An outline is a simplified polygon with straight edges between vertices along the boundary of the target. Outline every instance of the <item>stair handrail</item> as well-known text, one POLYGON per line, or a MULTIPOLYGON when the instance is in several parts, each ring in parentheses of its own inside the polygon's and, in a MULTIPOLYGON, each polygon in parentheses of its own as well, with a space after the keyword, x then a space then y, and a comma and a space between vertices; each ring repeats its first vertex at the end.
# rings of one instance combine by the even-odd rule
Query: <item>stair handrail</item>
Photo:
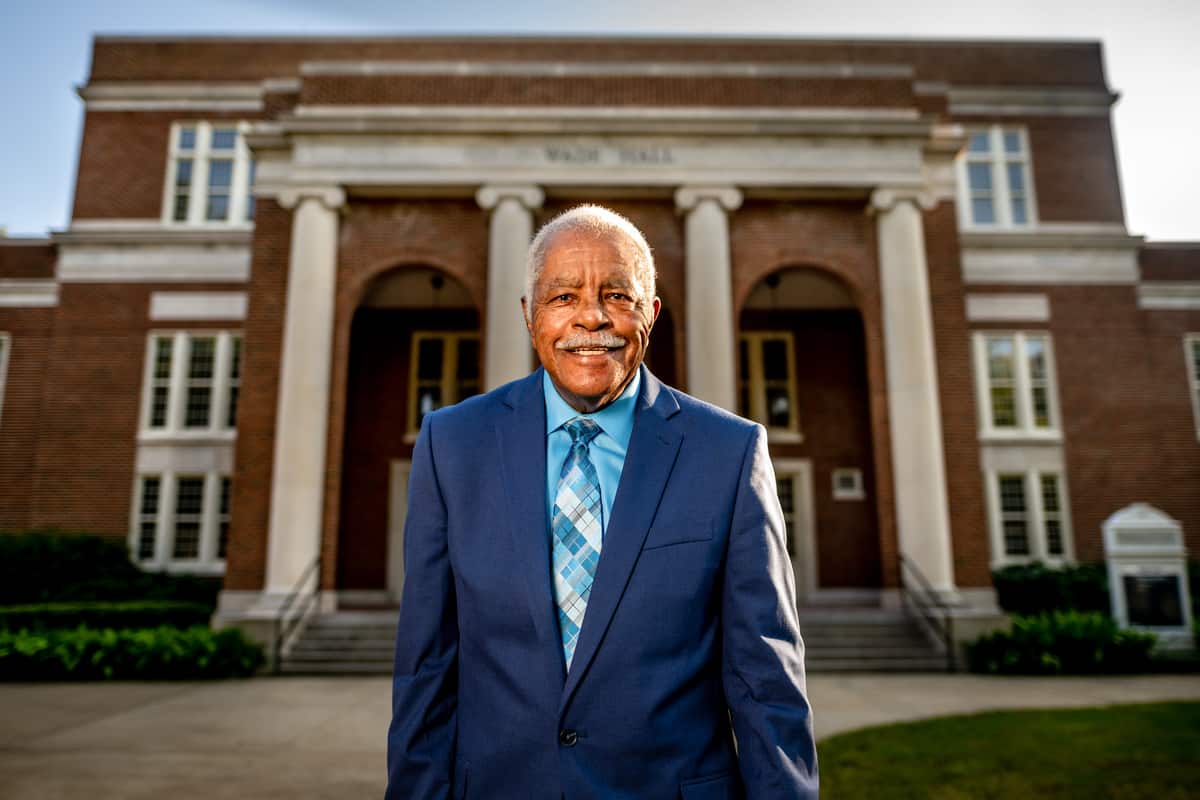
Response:
POLYGON ((273 672, 280 675, 284 647, 307 620, 319 597, 321 556, 319 553, 304 571, 280 607, 274 621, 275 637, 273 659, 273 672), (304 588, 310 577, 317 573, 311 591, 305 593, 304 588), (297 612, 289 620, 288 613, 297 602, 297 612))
POLYGON ((957 667, 953 631, 953 614, 951 608, 943 601, 916 564, 902 553, 898 553, 901 570, 901 591, 903 596, 929 625, 941 635, 946 655, 948 672, 955 672, 957 667), (919 586, 915 590, 910 584, 910 578, 919 586))

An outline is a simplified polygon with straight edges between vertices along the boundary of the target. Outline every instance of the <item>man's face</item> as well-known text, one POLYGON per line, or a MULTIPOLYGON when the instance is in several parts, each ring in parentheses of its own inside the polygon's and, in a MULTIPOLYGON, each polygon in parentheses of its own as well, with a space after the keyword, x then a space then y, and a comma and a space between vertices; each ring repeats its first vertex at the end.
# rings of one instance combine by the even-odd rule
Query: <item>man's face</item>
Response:
POLYGON ((542 272, 533 288, 533 297, 522 300, 532 341, 541 362, 561 396, 579 412, 594 412, 616 399, 630 383, 644 355, 650 332, 661 306, 658 298, 648 299, 634 272, 636 248, 619 233, 596 234, 591 232, 567 229, 554 235, 547 250, 542 272))

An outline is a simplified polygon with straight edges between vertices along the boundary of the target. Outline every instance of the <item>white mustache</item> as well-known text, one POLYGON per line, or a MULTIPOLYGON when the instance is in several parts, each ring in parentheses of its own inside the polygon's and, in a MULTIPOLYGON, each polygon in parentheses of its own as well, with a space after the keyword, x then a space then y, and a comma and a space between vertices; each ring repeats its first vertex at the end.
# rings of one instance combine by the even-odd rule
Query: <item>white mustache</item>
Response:
POLYGON ((618 335, 610 333, 602 333, 598 334, 574 334, 556 343, 556 349, 565 350, 600 348, 611 349, 623 347, 627 344, 627 339, 618 335))

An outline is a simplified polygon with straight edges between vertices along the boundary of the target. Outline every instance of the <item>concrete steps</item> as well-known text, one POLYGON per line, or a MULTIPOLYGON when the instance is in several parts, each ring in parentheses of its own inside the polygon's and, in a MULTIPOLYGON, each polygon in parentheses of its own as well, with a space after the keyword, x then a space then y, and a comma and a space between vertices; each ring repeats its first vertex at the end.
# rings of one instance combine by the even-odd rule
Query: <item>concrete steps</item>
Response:
MULTIPOLYGON (((946 670, 946 658, 927 639, 913 621, 902 612, 867 608, 806 608, 800 608, 800 623, 806 649, 806 667, 809 672, 937 672, 946 670)), ((289 674, 391 674, 397 612, 391 609, 375 611, 347 611, 315 617, 283 661, 282 672, 289 674)))

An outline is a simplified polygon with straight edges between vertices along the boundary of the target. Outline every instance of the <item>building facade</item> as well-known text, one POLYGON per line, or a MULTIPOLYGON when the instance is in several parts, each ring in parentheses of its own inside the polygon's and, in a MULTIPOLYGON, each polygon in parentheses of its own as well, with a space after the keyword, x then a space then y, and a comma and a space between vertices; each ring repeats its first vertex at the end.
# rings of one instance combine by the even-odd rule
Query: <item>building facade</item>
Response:
POLYGON ((1192 553, 1200 552, 1200 245, 1148 243, 1125 228, 1101 46, 1083 43, 652 39, 394 38, 101 38, 94 42, 71 224, 47 240, 0 239, 0 529, 59 527, 122 537, 145 567, 225 576, 219 615, 229 621, 271 618, 285 597, 311 577, 327 610, 392 605, 403 578, 402 538, 409 457, 423 414, 526 374, 534 363, 519 308, 526 247, 536 226, 577 202, 601 202, 628 216, 645 232, 657 259, 663 308, 647 361, 661 379, 767 426, 802 604, 892 605, 916 573, 965 612, 994 610, 991 570, 1004 564, 1102 560, 1101 523, 1130 502, 1148 502, 1182 523, 1192 553))

